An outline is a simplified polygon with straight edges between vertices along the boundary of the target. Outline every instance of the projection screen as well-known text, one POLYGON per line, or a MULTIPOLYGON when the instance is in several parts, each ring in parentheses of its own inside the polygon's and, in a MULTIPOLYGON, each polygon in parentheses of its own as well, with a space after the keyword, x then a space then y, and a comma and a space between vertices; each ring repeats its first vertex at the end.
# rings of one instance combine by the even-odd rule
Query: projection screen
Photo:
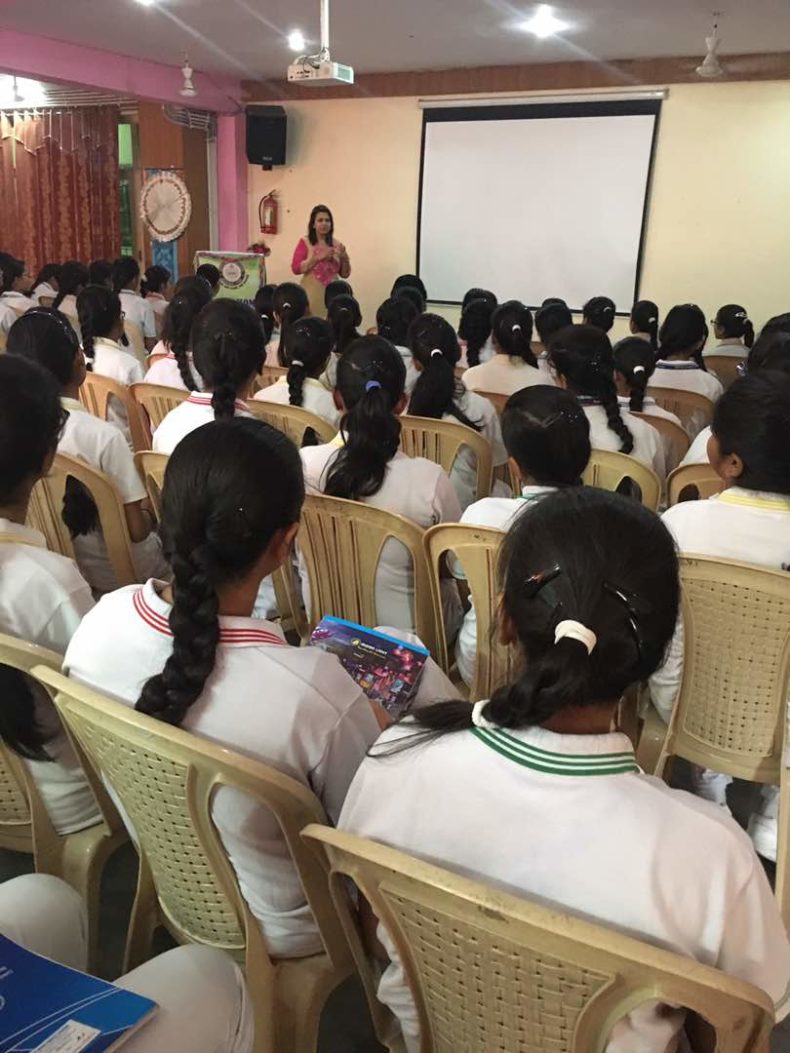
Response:
POLYGON ((651 168, 661 102, 657 100, 437 108, 424 110, 418 226, 418 271, 433 302, 460 303, 466 290, 477 285, 493 290, 501 300, 515 298, 535 307, 548 297, 560 296, 575 310, 593 295, 607 295, 616 301, 618 312, 627 312, 637 295, 642 244, 645 232, 651 168))

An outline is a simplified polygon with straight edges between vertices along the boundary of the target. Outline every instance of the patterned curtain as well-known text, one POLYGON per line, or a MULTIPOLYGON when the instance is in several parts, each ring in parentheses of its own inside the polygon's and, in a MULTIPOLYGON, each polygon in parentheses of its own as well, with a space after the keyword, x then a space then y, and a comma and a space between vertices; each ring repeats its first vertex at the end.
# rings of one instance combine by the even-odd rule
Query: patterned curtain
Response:
POLYGON ((0 247, 26 260, 29 269, 36 270, 45 262, 76 258, 87 262, 95 258, 114 258, 120 252, 120 223, 118 133, 119 111, 114 107, 80 107, 37 114, 14 114, 12 135, 6 139, 7 116, 0 117, 0 247), (13 175, 14 193, 10 195, 6 149, 14 141, 13 175))

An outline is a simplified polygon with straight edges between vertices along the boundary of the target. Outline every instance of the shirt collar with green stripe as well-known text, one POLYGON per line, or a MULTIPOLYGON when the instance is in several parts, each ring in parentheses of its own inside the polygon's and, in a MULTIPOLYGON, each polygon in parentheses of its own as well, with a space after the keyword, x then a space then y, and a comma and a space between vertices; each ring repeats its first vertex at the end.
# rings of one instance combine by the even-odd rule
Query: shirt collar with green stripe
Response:
POLYGON ((507 730, 490 725, 485 727, 473 727, 472 732, 482 744, 514 763, 544 774, 581 777, 614 775, 640 772, 630 740, 620 732, 596 735, 574 735, 560 734, 541 728, 530 728, 507 730))

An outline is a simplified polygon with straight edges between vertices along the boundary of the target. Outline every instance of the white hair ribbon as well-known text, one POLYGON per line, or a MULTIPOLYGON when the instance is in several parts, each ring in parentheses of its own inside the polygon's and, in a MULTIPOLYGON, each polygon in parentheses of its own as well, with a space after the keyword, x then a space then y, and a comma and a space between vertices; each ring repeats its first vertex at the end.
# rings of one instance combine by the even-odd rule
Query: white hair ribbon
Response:
POLYGON ((304 364, 303 361, 296 359, 292 359, 291 364, 293 366, 301 367, 304 368, 304 364))
POLYGON ((444 357, 442 350, 438 348, 432 349, 430 357, 432 358, 436 356, 444 357))
POLYGON ((497 725, 486 719, 481 711, 487 706, 489 700, 485 699, 475 703, 472 708, 472 722, 475 727, 483 729, 496 729, 497 725))
POLYGON ((519 323, 516 323, 512 325, 511 330, 512 332, 519 331, 520 331, 522 327, 519 323))
POLYGON ((633 374, 635 375, 638 373, 644 373, 645 371, 645 367, 641 365, 636 365, 633 370, 633 374))
POLYGON ((597 636, 593 631, 579 622, 574 620, 564 620, 559 622, 555 629, 555 636, 554 641, 555 645, 562 639, 567 638, 575 640, 583 644, 587 650, 589 656, 592 653, 597 643, 597 636))

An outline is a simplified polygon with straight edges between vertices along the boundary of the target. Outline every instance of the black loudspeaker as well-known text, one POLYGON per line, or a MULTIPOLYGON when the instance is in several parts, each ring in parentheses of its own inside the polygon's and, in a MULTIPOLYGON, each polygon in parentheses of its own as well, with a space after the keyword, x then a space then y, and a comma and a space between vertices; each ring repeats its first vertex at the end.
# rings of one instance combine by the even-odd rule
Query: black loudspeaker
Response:
POLYGON ((249 163, 269 168, 286 163, 286 148, 287 116, 283 106, 270 106, 254 105, 246 107, 246 155, 249 163))

